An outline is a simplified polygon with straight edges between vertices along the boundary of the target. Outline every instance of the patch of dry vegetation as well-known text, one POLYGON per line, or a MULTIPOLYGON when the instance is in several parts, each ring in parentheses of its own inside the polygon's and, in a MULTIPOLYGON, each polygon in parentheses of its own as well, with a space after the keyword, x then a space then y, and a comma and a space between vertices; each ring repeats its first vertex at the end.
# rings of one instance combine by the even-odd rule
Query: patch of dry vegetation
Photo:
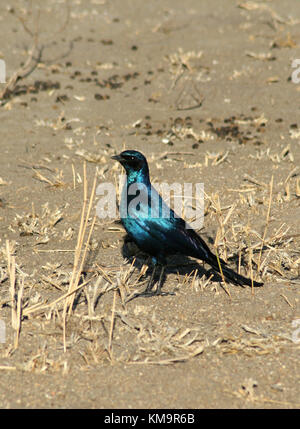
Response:
MULTIPOLYGON (((106 362, 124 362, 132 364, 167 365, 187 360, 207 351, 224 354, 243 354, 250 356, 263 354, 280 353, 281 348, 291 346, 291 339, 283 335, 270 335, 242 325, 241 335, 210 340, 203 331, 190 327, 176 327, 161 321, 154 313, 148 314, 147 307, 139 304, 133 306, 126 303, 128 298, 145 283, 148 265, 144 263, 137 274, 135 268, 136 259, 129 265, 107 267, 98 262, 87 268, 85 264, 89 253, 93 251, 91 244, 92 234, 96 218, 90 218, 93 210, 96 176, 89 197, 85 166, 82 181, 83 193, 83 202, 76 247, 71 251, 74 255, 73 268, 69 271, 63 268, 60 262, 49 262, 40 267, 40 279, 37 284, 32 275, 27 275, 18 264, 18 244, 8 240, 1 251, 7 261, 0 266, 1 308, 10 308, 13 341, 8 343, 2 353, 2 361, 8 363, 30 332, 37 333, 45 338, 35 354, 21 363, 17 361, 14 365, 1 365, 2 370, 21 369, 27 371, 57 371, 68 372, 75 356, 80 356, 80 368, 106 362), (117 345, 121 335, 128 347, 117 345), (45 295, 40 286, 47 290, 51 290, 51 294, 45 295)), ((269 184, 262 183, 246 175, 245 182, 240 189, 228 190, 238 197, 230 206, 222 206, 220 194, 207 195, 206 216, 211 217, 218 226, 214 244, 216 253, 226 260, 235 263, 239 271, 253 279, 261 278, 265 281, 277 279, 297 282, 300 260, 296 249, 291 247, 296 237, 288 234, 289 228, 283 223, 277 228, 271 230, 272 204, 280 204, 276 195, 273 176, 269 184), (265 219, 262 233, 258 233, 250 224, 250 215, 246 224, 242 224, 238 215, 244 205, 253 213, 264 212, 265 219)), ((11 227, 12 231, 22 236, 36 236, 37 240, 32 246, 48 242, 54 236, 56 224, 64 217, 61 209, 50 210, 49 205, 45 203, 39 216, 33 208, 32 213, 16 216, 11 227)), ((217 286, 212 281, 213 275, 199 277, 197 268, 183 278, 176 277, 180 288, 188 287, 202 294, 210 286, 217 286)), ((122 230, 109 222, 104 227, 116 233, 122 230)), ((223 278, 222 285, 230 299, 230 287, 223 278)), ((53 249, 54 254, 68 250, 53 249)), ((113 173, 117 181, 118 169, 114 169, 113 173)), ((288 305, 292 306, 287 297, 282 295, 288 305)), ((211 168, 217 168, 219 164, 215 163, 211 168)))

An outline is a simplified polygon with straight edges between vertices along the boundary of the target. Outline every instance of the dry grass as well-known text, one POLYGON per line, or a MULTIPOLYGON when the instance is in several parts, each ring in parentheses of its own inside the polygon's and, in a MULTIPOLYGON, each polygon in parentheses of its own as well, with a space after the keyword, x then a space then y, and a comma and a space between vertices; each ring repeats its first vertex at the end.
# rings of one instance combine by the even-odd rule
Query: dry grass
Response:
MULTIPOLYGON (((31 357, 21 364, 0 366, 0 370, 49 371, 68 372, 74 356, 80 356, 81 368, 100 364, 122 362, 133 364, 170 365, 192 359, 203 353, 231 354, 250 356, 280 353, 283 348, 291 346, 291 340, 282 336, 267 336, 244 328, 239 336, 221 337, 216 340, 207 339, 206 333, 191 326, 177 327, 174 321, 164 322, 154 313, 150 315, 140 299, 133 306, 126 303, 129 297, 145 285, 148 266, 145 262, 137 272, 134 267, 139 258, 119 266, 104 266, 98 254, 97 263, 88 264, 87 260, 98 244, 93 242, 93 227, 100 227, 115 238, 116 242, 103 242, 101 251, 109 249, 120 249, 119 233, 124 230, 110 221, 96 222, 96 218, 92 216, 96 183, 96 175, 89 195, 86 167, 85 163, 82 174, 77 172, 73 163, 70 186, 61 171, 50 171, 52 176, 41 174, 37 165, 34 169, 34 178, 46 183, 53 192, 76 191, 82 187, 83 199, 78 228, 72 226, 62 231, 60 226, 66 215, 67 205, 53 208, 46 203, 39 214, 33 204, 30 213, 16 214, 10 228, 13 233, 32 240, 31 244, 36 254, 49 255, 49 261, 40 266, 39 281, 35 272, 28 276, 16 262, 15 257, 19 250, 18 243, 8 242, 1 251, 8 262, 0 267, 0 285, 8 281, 10 285, 7 296, 1 295, 0 305, 11 307, 11 324, 14 334, 12 344, 7 346, 5 356, 12 356, 14 350, 23 346, 22 341, 24 334, 34 328, 47 338, 31 357), (77 239, 74 248, 41 249, 39 245, 48 243, 54 239, 71 243, 77 229, 77 239), (73 255, 72 269, 68 270, 60 260, 60 255, 73 255), (120 346, 120 337, 128 347, 120 346)), ((238 189, 226 189, 230 197, 230 204, 224 205, 224 196, 217 192, 206 195, 205 217, 216 227, 214 247, 217 258, 221 257, 243 274, 252 279, 294 279, 298 276, 300 262, 299 253, 292 247, 296 237, 289 234, 289 228, 285 223, 272 227, 272 210, 283 204, 288 204, 300 195, 299 180, 295 175, 298 171, 293 167, 282 184, 275 183, 273 175, 269 184, 260 179, 247 175, 238 189), (259 215, 263 220, 263 226, 259 233, 250 223, 259 215), (247 211, 248 217, 240 216, 247 211)), ((217 292, 216 284, 212 282, 213 274, 209 277, 199 275, 199 269, 195 269, 184 276, 168 276, 168 287, 176 286, 183 291, 188 288, 197 294, 203 294, 210 290, 217 292)), ((173 163, 184 162, 185 168, 193 168, 193 164, 186 161, 191 152, 166 152, 150 160, 150 169, 154 164, 159 168, 163 158, 171 158, 173 163)), ((213 154, 207 152, 201 168, 220 169, 224 162, 230 161, 231 153, 227 151, 213 154)), ((79 156, 91 163, 97 163, 97 177, 105 178, 107 154, 100 158, 88 152, 77 152, 79 156)), ((220 266, 223 291, 232 299, 232 286, 226 282, 220 266)), ((173 131, 177 138, 185 138, 186 129, 174 126, 173 131)), ((282 294, 282 299, 291 309, 296 303, 286 294, 282 294)), ((117 185, 120 167, 111 168, 112 178, 117 185)), ((279 158, 279 162, 285 162, 287 148, 279 158)), ((200 137, 192 131, 194 139, 200 137)), ((260 157, 270 157, 265 153, 260 157)))
MULTIPOLYGON (((57 254, 71 251, 74 255, 71 273, 62 268, 60 263, 48 263, 40 268, 46 273, 40 276, 41 284, 52 290, 53 299, 44 298, 40 292, 33 293, 33 283, 15 262, 15 245, 7 240, 4 252, 8 264, 0 269, 0 282, 4 283, 8 279, 10 284, 8 297, 0 301, 2 305, 9 305, 11 309, 11 323, 14 333, 13 349, 19 348, 21 327, 34 320, 44 332, 54 332, 55 343, 59 342, 65 354, 70 350, 77 350, 83 362, 89 366, 108 360, 112 363, 120 361, 134 364, 167 365, 188 360, 208 350, 224 354, 243 354, 247 355, 279 353, 290 341, 286 338, 266 336, 246 327, 244 331, 256 335, 222 338, 209 342, 201 332, 188 327, 182 330, 160 322, 155 315, 148 315, 145 307, 138 304, 130 310, 126 302, 127 298, 144 284, 148 266, 144 264, 137 274, 134 268, 135 258, 130 265, 109 268, 95 263, 88 277, 82 274, 84 266, 91 249, 91 240, 96 218, 91 219, 96 183, 95 177, 89 197, 85 163, 80 185, 83 189, 83 201, 75 249, 39 249, 35 251, 57 254), (131 350, 120 352, 114 345, 120 335, 130 336, 132 344, 131 350), (79 347, 82 337, 89 343, 85 348, 79 347), (51 323, 52 329, 44 328, 51 323), (102 301, 107 304, 98 306, 102 301)), ((234 190, 237 199, 230 206, 222 206, 220 194, 206 195, 208 204, 205 211, 206 216, 211 217, 218 226, 215 237, 215 250, 218 260, 220 256, 228 261, 234 256, 238 255, 238 271, 248 266, 247 274, 253 280, 255 273, 264 278, 276 275, 287 278, 281 266, 289 267, 291 274, 299 269, 299 259, 291 257, 287 247, 295 238, 287 234, 289 229, 283 224, 270 234, 271 206, 277 203, 273 176, 268 186, 252 177, 245 177, 252 184, 234 190), (245 205, 257 211, 257 201, 262 201, 265 208, 265 221, 262 236, 251 227, 249 219, 245 225, 236 222, 238 207, 245 205), (255 198, 244 197, 255 193, 255 198)), ((33 205, 31 213, 16 217, 11 230, 19 230, 22 236, 37 236, 41 242, 49 242, 45 238, 52 238, 56 227, 64 215, 62 209, 50 210, 46 204, 41 214, 37 214, 33 205)), ((58 371, 67 372, 70 364, 68 359, 60 355, 53 359, 49 350, 41 346, 37 353, 20 366, 1 366, 1 370, 13 370, 19 368, 28 371, 58 371)), ((203 293, 211 283, 212 276, 199 278, 198 268, 177 281, 199 293, 203 293)), ((221 269, 223 291, 231 298, 230 286, 226 283, 221 269)), ((109 221, 106 228, 115 234, 122 230, 118 227, 113 227, 109 221)), ((293 304, 284 293, 283 298, 292 309, 293 304)), ((212 168, 218 168, 219 163, 213 163, 212 168)), ((73 168, 73 184, 76 170, 73 168)), ((6 354, 12 353, 8 346, 6 354)), ((292 173, 286 180, 291 181, 292 173)), ((119 170, 114 170, 115 176, 119 170)))
MULTIPOLYGON (((49 263, 40 268, 47 273, 41 276, 41 284, 52 290, 53 299, 44 298, 39 291, 34 295, 30 276, 26 276, 16 267, 13 244, 7 241, 6 250, 7 267, 1 267, 1 284, 9 278, 10 286, 9 298, 0 301, 11 307, 12 327, 15 331, 13 349, 19 347, 22 341, 21 326, 33 320, 43 329, 55 332, 54 339, 62 338, 61 350, 66 354, 71 349, 77 350, 84 364, 90 366, 107 360, 112 363, 120 361, 134 364, 167 365, 193 358, 207 350, 225 354, 243 354, 247 355, 279 353, 281 348, 289 342, 283 337, 247 336, 221 338, 209 344, 202 333, 186 327, 183 331, 163 323, 153 315, 149 318, 145 308, 139 304, 129 310, 125 299, 144 284, 143 277, 147 271, 147 264, 135 275, 133 265, 110 268, 95 264, 88 279, 83 274, 83 268, 91 249, 90 245, 96 218, 91 219, 96 182, 95 177, 89 197, 85 165, 80 185, 83 189, 83 202, 75 249, 39 249, 35 251, 56 254, 67 252, 75 253, 71 272, 62 268, 60 263, 49 263), (132 344, 131 350, 120 352, 114 345, 120 335, 130 336, 132 344), (79 347, 82 338, 89 339, 86 348, 79 347), (51 322, 53 328, 42 328, 51 322), (98 304, 102 301, 106 302, 105 306, 98 304)), ((269 185, 249 176, 245 180, 251 183, 234 190, 235 201, 226 206, 222 206, 222 199, 218 193, 207 195, 206 215, 218 226, 215 237, 215 252, 227 261, 238 254, 238 271, 243 265, 248 270, 245 274, 253 279, 256 273, 265 278, 276 275, 287 278, 282 266, 289 267, 291 274, 299 269, 299 256, 296 260, 286 248, 295 238, 288 235, 288 227, 283 224, 270 232, 271 206, 277 204, 273 177, 269 185), (262 235, 252 228, 248 217, 247 223, 236 222, 239 209, 244 206, 251 210, 257 210, 259 200, 264 207, 265 219, 262 235)), ((64 215, 62 209, 50 210, 47 204, 39 216, 33 205, 31 213, 17 216, 11 228, 25 236, 35 236, 42 242, 55 236, 55 229, 64 215)), ((67 372, 70 364, 68 359, 60 355, 54 358, 48 350, 41 347, 38 352, 23 364, 22 369, 28 371, 58 371, 67 372)), ((194 270, 182 280, 177 281, 199 293, 203 293, 211 283, 211 277, 198 279, 198 270, 194 270)), ((121 230, 108 223, 106 229, 116 234, 121 230)), ((226 284, 221 272, 225 292, 231 298, 230 285, 226 284)), ((73 189, 76 188, 75 171, 73 166, 73 189)), ((3 365, 1 369, 12 370, 17 367, 3 365)), ((221 163, 213 162, 210 168, 218 168, 221 163)), ((284 294, 283 298, 290 307, 292 303, 284 294)), ((293 172, 287 178, 288 183, 292 180, 293 172)), ((116 176, 119 170, 113 170, 116 176)))

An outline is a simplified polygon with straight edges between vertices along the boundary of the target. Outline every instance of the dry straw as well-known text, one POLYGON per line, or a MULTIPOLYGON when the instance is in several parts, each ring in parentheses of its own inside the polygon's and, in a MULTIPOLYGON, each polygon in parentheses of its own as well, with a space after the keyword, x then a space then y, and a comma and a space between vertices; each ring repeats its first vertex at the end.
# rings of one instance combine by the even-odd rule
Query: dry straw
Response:
POLYGON ((267 232, 270 218, 270 214, 272 198, 273 186, 273 174, 272 176, 269 187, 270 191, 269 192, 269 201, 267 213, 266 218, 266 223, 262 239, 262 241, 259 256, 257 267, 257 273, 259 273, 261 265, 261 261, 263 248, 265 243, 266 237, 267 232))
POLYGON ((96 186, 96 174, 95 176, 89 200, 88 199, 88 187, 86 173, 86 163, 84 163, 83 168, 83 203, 80 224, 74 256, 73 271, 72 270, 71 280, 69 284, 68 295, 65 300, 63 312, 63 336, 64 350, 66 353, 66 326, 67 318, 72 314, 72 310, 75 297, 74 291, 78 288, 88 249, 90 240, 96 219, 96 215, 94 216, 88 235, 86 242, 84 246, 84 239, 86 235, 88 223, 93 203, 96 186), (84 247, 83 256, 82 254, 82 249, 84 247))
POLYGON ((22 301, 24 289, 24 276, 20 277, 19 287, 17 287, 16 270, 15 256, 12 253, 12 249, 10 246, 9 240, 6 240, 6 252, 7 260, 8 272, 10 283, 10 290, 11 312, 11 318, 12 328, 15 330, 14 347, 16 350, 18 348, 19 338, 21 328, 22 312, 22 301))
MULTIPOLYGON (((96 214, 93 218, 89 231, 87 233, 89 220, 93 204, 96 186, 96 173, 93 184, 90 196, 88 199, 88 187, 86 173, 86 165, 84 162, 83 169, 83 203, 77 242, 74 252, 74 257, 73 268, 69 285, 68 291, 58 298, 49 303, 39 303, 26 308, 23 313, 24 316, 34 313, 43 312, 50 307, 51 311, 59 302, 64 302, 63 311, 63 337, 64 351, 66 351, 66 327, 67 319, 71 316, 76 292, 80 290, 90 282, 95 277, 93 276, 88 280, 80 282, 83 269, 89 247, 89 245, 96 219, 96 214), (84 242, 86 235, 87 236, 85 244, 84 242)), ((11 293, 12 297, 15 296, 15 265, 14 258, 7 250, 8 258, 9 272, 11 287, 11 293)), ((20 295, 17 301, 16 314, 12 313, 13 326, 17 329, 17 321, 21 313, 21 301, 22 295, 20 295)), ((22 291, 22 282, 19 293, 19 295, 22 291)))

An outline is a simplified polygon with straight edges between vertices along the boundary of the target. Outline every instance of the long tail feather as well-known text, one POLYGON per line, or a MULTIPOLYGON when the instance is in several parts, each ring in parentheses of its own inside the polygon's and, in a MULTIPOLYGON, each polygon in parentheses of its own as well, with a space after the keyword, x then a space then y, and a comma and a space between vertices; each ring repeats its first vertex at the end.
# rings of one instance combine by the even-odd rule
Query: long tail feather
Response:
MULTIPOLYGON (((241 275, 236 272, 228 267, 223 264, 225 263, 221 263, 221 267, 224 277, 230 281, 237 284, 242 285, 240 286, 245 285, 252 286, 252 280, 241 275)), ((218 262, 214 259, 213 261, 209 262, 215 270, 217 270, 220 274, 220 268, 218 262)), ((254 287, 258 287, 263 286, 263 282, 258 282, 253 280, 253 285, 254 287)))

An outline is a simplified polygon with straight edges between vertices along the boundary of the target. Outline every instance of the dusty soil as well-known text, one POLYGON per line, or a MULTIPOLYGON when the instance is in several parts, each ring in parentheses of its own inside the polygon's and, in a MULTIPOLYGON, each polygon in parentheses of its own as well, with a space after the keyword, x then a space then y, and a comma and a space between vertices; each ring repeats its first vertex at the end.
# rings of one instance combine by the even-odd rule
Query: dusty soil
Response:
POLYGON ((20 81, 0 108, 1 123, 0 244, 0 318, 6 327, 6 337, 0 345, 0 406, 4 408, 60 407, 117 408, 299 408, 299 313, 300 125, 300 85, 292 82, 292 61, 300 56, 300 3, 295 1, 228 1, 168 0, 144 2, 136 0, 98 0, 70 2, 69 10, 63 2, 43 1, 40 13, 29 8, 30 2, 13 0, 0 11, 2 42, 0 55, 7 65, 7 79, 26 62, 38 22, 38 46, 44 46, 38 67, 20 81), (163 289, 175 292, 175 296, 137 298, 126 304, 126 299, 134 290, 143 288, 151 269, 139 280, 139 270, 145 261, 142 255, 137 255, 135 272, 131 272, 130 245, 124 246, 124 230, 115 220, 97 218, 84 268, 83 281, 90 280, 76 295, 71 316, 67 319, 65 344, 63 338, 63 300, 50 304, 68 291, 83 202, 83 161, 87 163, 89 193, 97 170, 97 183, 117 181, 121 168, 109 157, 124 148, 138 149, 147 156, 153 181, 204 183, 206 193, 204 226, 200 233, 212 247, 216 239, 220 256, 227 258, 229 265, 247 275, 264 280, 264 286, 253 290, 223 283, 216 276, 211 278, 207 266, 179 258, 170 261, 163 289), (7 240, 16 264, 16 290, 20 292, 23 284, 21 326, 17 349, 11 314, 14 304, 11 298, 7 253, 7 240))

